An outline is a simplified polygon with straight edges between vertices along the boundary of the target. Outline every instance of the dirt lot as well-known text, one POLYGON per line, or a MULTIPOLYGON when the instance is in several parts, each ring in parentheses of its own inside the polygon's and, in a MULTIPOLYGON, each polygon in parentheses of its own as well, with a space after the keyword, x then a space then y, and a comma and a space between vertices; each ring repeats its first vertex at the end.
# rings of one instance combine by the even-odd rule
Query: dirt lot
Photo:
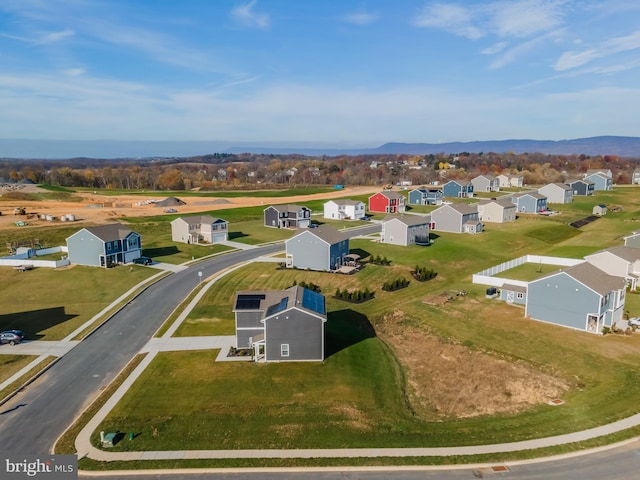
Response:
MULTIPOLYGON (((82 198, 81 202, 0 200, 0 228, 10 225, 19 220, 27 222, 28 226, 44 225, 51 222, 40 217, 44 215, 50 215, 54 217, 53 223, 59 223, 62 216, 72 214, 78 222, 99 224, 111 222, 121 217, 140 217, 162 215, 166 207, 159 207, 152 203, 141 205, 146 200, 164 200, 167 195, 132 196, 122 195, 110 196, 87 193, 79 193, 75 196, 82 198), (14 207, 25 207, 27 215, 23 216, 14 215, 14 207)), ((344 190, 338 190, 326 193, 287 197, 277 197, 272 200, 263 197, 255 198, 250 196, 229 198, 217 197, 196 197, 192 196, 181 198, 187 204, 173 207, 180 213, 193 213, 237 207, 268 205, 272 203, 297 203, 304 204, 305 201, 376 193, 380 188, 372 187, 350 187, 344 190)), ((37 192, 40 188, 28 185, 18 191, 28 193, 37 192)))
POLYGON ((561 380, 543 373, 522 362, 499 358, 494 355, 469 348, 454 342, 443 342, 425 328, 418 328, 407 325, 405 314, 400 310, 391 315, 387 315, 382 324, 376 327, 377 335, 392 348, 405 369, 408 387, 407 392, 412 407, 421 417, 435 419, 473 417, 483 415, 512 414, 558 398, 570 387, 561 380))

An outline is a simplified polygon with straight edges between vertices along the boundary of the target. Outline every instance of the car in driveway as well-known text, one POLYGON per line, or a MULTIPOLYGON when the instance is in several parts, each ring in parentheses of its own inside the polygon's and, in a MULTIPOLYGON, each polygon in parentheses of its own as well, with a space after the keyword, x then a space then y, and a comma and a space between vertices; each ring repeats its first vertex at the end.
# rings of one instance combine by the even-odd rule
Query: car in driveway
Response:
POLYGON ((0 332, 0 344, 7 344, 13 345, 21 343, 24 338, 24 333, 19 330, 8 330, 6 331, 0 332))
POLYGON ((631 326, 640 327, 640 317, 633 317, 628 320, 628 324, 631 326))
POLYGON ((148 257, 144 256, 142 256, 133 260, 134 265, 135 264, 144 265, 149 265, 152 263, 152 259, 148 257))

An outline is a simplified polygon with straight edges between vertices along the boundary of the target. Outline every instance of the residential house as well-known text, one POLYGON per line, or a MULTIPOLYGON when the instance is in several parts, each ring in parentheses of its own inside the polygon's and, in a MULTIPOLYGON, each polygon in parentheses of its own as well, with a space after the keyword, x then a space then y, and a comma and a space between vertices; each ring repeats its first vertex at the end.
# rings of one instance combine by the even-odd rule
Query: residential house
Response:
POLYGON ((478 209, 476 205, 470 205, 462 203, 444 204, 431 213, 431 220, 430 229, 436 231, 440 231, 456 233, 469 233, 473 234, 482 232, 482 224, 479 219, 478 209))
POLYGON ((479 220, 483 222, 502 223, 514 221, 516 220, 517 207, 507 198, 502 198, 495 200, 481 200, 477 205, 479 220))
POLYGON ((311 211, 307 207, 291 204, 285 205, 268 206, 264 211, 264 225, 269 227, 280 228, 307 228, 310 223, 311 211))
POLYGON ((483 174, 471 179, 471 184, 472 182, 474 188, 474 192, 496 192, 500 191, 500 182, 494 175, 483 174))
POLYGON ((604 171, 598 171, 593 173, 586 175, 584 179, 590 181, 594 183, 594 189, 597 191, 608 191, 612 189, 612 179, 610 175, 608 176, 604 171))
POLYGON ((631 290, 636 290, 638 280, 640 277, 640 249, 627 246, 618 246, 599 251, 584 257, 586 261, 610 275, 625 278, 625 279, 631 290))
POLYGON ((240 291, 236 293, 234 308, 236 331, 236 348, 253 348, 255 361, 274 361, 324 361, 324 329, 327 318, 325 299, 321 294, 298 286, 294 286, 284 290, 274 291, 240 291))
POLYGON ((429 233, 430 216, 426 215, 388 215, 382 220, 381 241, 383 243, 405 246, 417 244, 418 245, 426 245, 430 244, 429 233))
POLYGON ((388 191, 378 192, 368 198, 369 208, 368 208, 370 212, 386 213, 405 213, 405 197, 398 193, 390 190, 388 191))
POLYGON ((607 206, 603 204, 598 204, 593 207, 592 212, 593 215, 602 216, 606 214, 607 212, 607 206))
POLYGON ((612 178, 612 171, 609 169, 588 169, 585 174, 585 177, 591 175, 599 173, 609 178, 612 178))
POLYGON ((535 214, 543 212, 547 210, 547 197, 537 192, 524 192, 513 194, 511 197, 512 202, 516 205, 518 212, 525 213, 535 213, 535 214))
POLYGON ((443 193, 441 188, 433 187, 421 187, 421 188, 412 190, 409 192, 408 199, 409 204, 414 205, 441 205, 443 198, 443 193))
POLYGON ((538 193, 539 193, 547 197, 547 202, 552 203, 565 204, 572 203, 573 199, 573 188, 565 184, 559 183, 552 183, 544 186, 538 189, 538 193))
POLYGON ((625 281, 622 277, 611 276, 588 262, 584 262, 577 265, 539 278, 528 283, 525 315, 529 318, 591 333, 601 333, 604 327, 611 327, 622 319, 625 300, 625 281))
POLYGON ((345 262, 345 258, 349 253, 349 239, 345 234, 328 225, 324 225, 317 228, 300 231, 285 242, 286 256, 286 267, 324 271, 337 271, 345 262))
POLYGON ((474 195, 474 186, 471 182, 465 181, 455 180, 451 180, 443 184, 442 189, 444 197, 465 198, 472 198, 474 195))
POLYGON ((92 266, 107 267, 117 264, 129 263, 141 256, 141 235, 119 223, 105 225, 83 228, 66 239, 69 260, 72 264, 92 266))
POLYGON ((355 220, 360 219, 365 216, 365 206, 364 202, 346 199, 342 199, 338 200, 330 200, 324 203, 324 218, 328 219, 343 220, 355 220))
POLYGON ((593 195, 595 190, 595 185, 592 181, 585 179, 577 179, 567 183, 573 190, 573 195, 586 196, 593 195))
POLYGON ((520 175, 501 174, 496 177, 499 181, 499 185, 501 188, 518 187, 524 187, 524 176, 520 175))
POLYGON ((191 244, 206 243, 216 243, 223 242, 228 240, 228 222, 222 219, 213 217, 209 215, 195 215, 193 216, 179 217, 170 222, 172 234, 172 241, 191 244))
POLYGON ((631 184, 640 184, 640 168, 635 168, 632 174, 631 184))

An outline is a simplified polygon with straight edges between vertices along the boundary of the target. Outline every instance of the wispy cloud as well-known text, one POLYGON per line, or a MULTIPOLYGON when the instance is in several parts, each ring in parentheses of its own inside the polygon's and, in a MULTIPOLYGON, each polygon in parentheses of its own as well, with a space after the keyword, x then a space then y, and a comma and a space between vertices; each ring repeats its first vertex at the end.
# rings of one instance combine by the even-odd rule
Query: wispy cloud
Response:
POLYGON ((457 35, 472 39, 478 39, 486 35, 481 29, 473 25, 474 16, 474 12, 469 8, 454 4, 434 3, 423 8, 419 14, 414 18, 412 23, 416 26, 421 27, 427 27, 441 29, 457 35))
POLYGON ((455 3, 432 3, 424 7, 413 20, 413 24, 419 27, 423 27, 440 29, 456 35, 475 40, 491 35, 506 38, 525 38, 557 27, 562 24, 567 0, 520 0, 518 1, 500 1, 469 6, 455 3))
POLYGON ((40 39, 35 41, 34 43, 39 44, 48 44, 56 42, 75 35, 75 31, 70 29, 66 29, 58 32, 51 32, 44 35, 40 39))
POLYGON ((257 5, 257 0, 251 0, 250 2, 237 6, 231 10, 231 16, 240 24, 247 27, 265 29, 269 27, 270 23, 270 18, 268 14, 256 12, 253 8, 257 5))
POLYGON ((579 51, 572 51, 564 52, 556 62, 553 67, 556 71, 562 71, 575 68, 590 62, 596 59, 607 57, 615 54, 627 51, 635 50, 640 48, 640 31, 636 31, 629 35, 612 38, 595 47, 579 51))
POLYGON ((351 24, 363 26, 371 24, 378 20, 379 16, 377 13, 365 12, 358 12, 356 13, 347 14, 342 17, 343 21, 351 24))

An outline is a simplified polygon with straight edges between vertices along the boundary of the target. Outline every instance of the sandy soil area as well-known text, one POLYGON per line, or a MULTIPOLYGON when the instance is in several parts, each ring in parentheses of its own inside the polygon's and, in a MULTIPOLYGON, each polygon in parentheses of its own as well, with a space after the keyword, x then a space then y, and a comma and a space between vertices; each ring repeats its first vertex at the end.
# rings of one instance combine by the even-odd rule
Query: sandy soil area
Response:
MULTIPOLYGON (((79 193, 75 195, 82 198, 81 202, 45 201, 28 201, 9 199, 0 201, 0 228, 12 225, 19 220, 23 220, 30 226, 40 226, 53 223, 61 223, 61 216, 74 215, 76 222, 99 224, 108 223, 122 217, 140 217, 162 215, 167 208, 173 208, 179 213, 190 214, 214 210, 221 210, 229 208, 287 203, 303 204, 307 200, 327 199, 376 193, 380 188, 368 186, 369 187, 350 187, 340 190, 324 193, 299 196, 266 198, 262 197, 252 197, 249 191, 245 197, 226 198, 222 197, 179 197, 186 205, 167 207, 160 207, 147 201, 154 200, 158 201, 166 199, 166 195, 132 196, 124 195, 110 196, 87 193, 79 193), (26 208, 26 215, 20 216, 13 214, 16 207, 26 208), (53 216, 53 221, 42 217, 48 215, 53 216)), ((37 186, 26 186, 18 192, 28 193, 38 191, 37 186)))

